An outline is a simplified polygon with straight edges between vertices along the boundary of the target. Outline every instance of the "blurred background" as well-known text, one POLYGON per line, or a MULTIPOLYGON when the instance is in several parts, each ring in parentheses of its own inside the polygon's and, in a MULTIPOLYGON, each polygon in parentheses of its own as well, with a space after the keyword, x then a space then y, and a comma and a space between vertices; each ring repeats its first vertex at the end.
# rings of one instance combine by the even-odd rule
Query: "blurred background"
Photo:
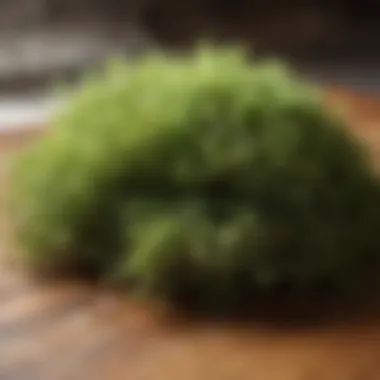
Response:
POLYGON ((307 76, 318 81, 341 84, 368 91, 380 91, 380 2, 368 0, 302 0, 189 0, 185 1, 167 0, 0 0, 0 124, 8 124, 15 118, 27 115, 28 121, 41 119, 51 105, 50 88, 58 81, 76 81, 82 72, 101 63, 111 55, 121 53, 130 58, 150 48, 167 49, 188 49, 198 41, 206 39, 218 43, 233 42, 242 43, 254 49, 256 55, 272 55, 282 57, 290 62, 307 76))

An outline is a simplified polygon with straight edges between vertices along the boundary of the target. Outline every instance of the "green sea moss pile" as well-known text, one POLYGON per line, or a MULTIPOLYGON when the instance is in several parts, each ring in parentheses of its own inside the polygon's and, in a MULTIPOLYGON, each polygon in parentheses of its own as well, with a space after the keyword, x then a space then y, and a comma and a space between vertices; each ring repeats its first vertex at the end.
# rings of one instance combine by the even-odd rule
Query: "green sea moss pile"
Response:
POLYGON ((21 237, 28 260, 42 272, 72 271, 89 273, 135 290, 171 299, 228 305, 245 300, 254 292, 273 291, 286 282, 293 289, 309 289, 324 281, 340 287, 358 280, 376 260, 379 248, 376 223, 379 219, 378 184, 362 149, 346 130, 344 123, 326 110, 318 93, 278 62, 250 63, 238 49, 200 49, 191 57, 168 57, 153 55, 134 63, 112 62, 104 73, 88 78, 54 122, 52 131, 23 157, 15 173, 16 205, 21 237))

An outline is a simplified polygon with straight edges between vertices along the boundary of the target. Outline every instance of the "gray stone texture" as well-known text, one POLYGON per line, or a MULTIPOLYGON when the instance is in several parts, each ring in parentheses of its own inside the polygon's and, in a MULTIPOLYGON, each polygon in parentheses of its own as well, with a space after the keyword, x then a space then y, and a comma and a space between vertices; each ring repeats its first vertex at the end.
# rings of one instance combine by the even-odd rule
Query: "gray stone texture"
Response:
POLYGON ((173 48, 186 47, 201 39, 228 42, 238 41, 254 47, 258 52, 279 54, 288 57, 317 60, 321 57, 346 57, 351 60, 359 57, 380 55, 380 47, 378 43, 379 24, 376 12, 363 1, 353 6, 354 2, 337 0, 321 1, 308 0, 300 2, 293 0, 284 1, 264 0, 109 0, 0 0, 0 92, 6 89, 23 89, 36 85, 49 85, 56 80, 72 77, 118 51, 128 55, 155 46, 173 48))

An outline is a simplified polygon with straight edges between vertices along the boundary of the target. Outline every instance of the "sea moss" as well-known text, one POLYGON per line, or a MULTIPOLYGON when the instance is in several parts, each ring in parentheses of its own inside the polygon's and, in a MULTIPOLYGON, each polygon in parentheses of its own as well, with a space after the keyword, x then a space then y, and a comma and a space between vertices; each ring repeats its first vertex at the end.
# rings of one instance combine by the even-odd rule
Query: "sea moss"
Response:
POLYGON ((15 174, 17 215, 26 257, 39 271, 76 271, 92 274, 136 290, 171 299, 227 304, 246 299, 254 292, 272 291, 285 283, 296 289, 310 289, 324 280, 339 287, 361 279, 376 260, 379 246, 376 230, 378 216, 378 185, 363 148, 347 131, 345 123, 327 110, 318 91, 303 81, 280 62, 250 62, 239 49, 201 49, 189 57, 151 55, 137 62, 113 61, 104 72, 88 77, 54 121, 52 131, 22 158, 15 174))

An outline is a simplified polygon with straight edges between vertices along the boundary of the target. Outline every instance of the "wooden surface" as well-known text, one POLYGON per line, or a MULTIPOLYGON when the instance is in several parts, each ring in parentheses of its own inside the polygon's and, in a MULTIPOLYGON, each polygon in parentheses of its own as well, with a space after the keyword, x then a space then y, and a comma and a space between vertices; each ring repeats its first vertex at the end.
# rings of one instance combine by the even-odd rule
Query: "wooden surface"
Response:
MULTIPOLYGON (((315 380, 380 380, 380 317, 373 315, 331 319, 326 317, 323 324, 315 326, 306 326, 264 323, 261 318, 248 326, 224 323, 183 323, 163 320, 148 306, 136 305, 127 299, 87 285, 69 283, 63 284, 36 284, 22 270, 12 266, 9 257, 14 252, 11 223, 8 215, 3 211, 1 215, 0 314, 0 380, 135 380, 139 379, 156 380, 315 380)), ((351 127, 358 136, 369 141, 374 155, 380 146, 380 101, 331 89, 327 96, 329 104, 344 106, 350 117, 351 127)), ((38 131, 34 130, 26 133, 0 135, 2 209, 6 211, 5 196, 11 191, 8 180, 10 155, 21 149, 38 137, 38 131)))

